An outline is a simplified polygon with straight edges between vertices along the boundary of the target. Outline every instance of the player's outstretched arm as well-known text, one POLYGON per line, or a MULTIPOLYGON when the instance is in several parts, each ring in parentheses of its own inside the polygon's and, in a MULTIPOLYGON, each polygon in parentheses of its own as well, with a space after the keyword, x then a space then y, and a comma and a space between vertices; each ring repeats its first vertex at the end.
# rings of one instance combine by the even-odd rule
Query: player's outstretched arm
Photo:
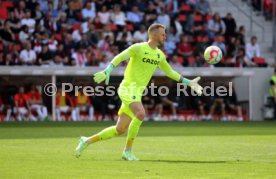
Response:
POLYGON ((174 71, 171 66, 170 66, 166 60, 167 59, 165 59, 161 61, 159 67, 168 77, 176 81, 181 82, 191 87, 191 89, 197 93, 197 94, 201 95, 202 93, 203 88, 198 84, 198 82, 200 79, 200 77, 198 77, 192 80, 190 80, 181 76, 178 72, 174 71))
POLYGON ((128 49, 125 50, 119 54, 115 56, 113 60, 111 62, 104 70, 94 74, 94 81, 99 84, 100 83, 104 81, 107 86, 109 83, 109 81, 110 75, 114 68, 118 66, 121 62, 130 58, 130 56, 128 52, 128 49))

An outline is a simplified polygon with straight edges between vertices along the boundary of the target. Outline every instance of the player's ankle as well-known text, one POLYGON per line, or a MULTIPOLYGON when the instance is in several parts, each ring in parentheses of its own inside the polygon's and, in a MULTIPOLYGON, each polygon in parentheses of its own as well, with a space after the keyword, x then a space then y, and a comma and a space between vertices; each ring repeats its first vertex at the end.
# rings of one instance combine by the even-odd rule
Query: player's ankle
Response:
POLYGON ((89 145, 90 143, 91 145, 92 141, 90 137, 88 137, 84 142, 89 145))
POLYGON ((126 152, 128 152, 132 150, 131 148, 127 147, 123 150, 126 152))

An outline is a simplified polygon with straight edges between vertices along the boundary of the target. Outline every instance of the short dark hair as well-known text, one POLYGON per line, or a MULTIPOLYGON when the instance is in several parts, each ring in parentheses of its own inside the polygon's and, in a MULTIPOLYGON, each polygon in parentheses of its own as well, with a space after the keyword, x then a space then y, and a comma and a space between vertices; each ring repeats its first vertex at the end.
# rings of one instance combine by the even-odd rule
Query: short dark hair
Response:
POLYGON ((252 36, 251 39, 251 40, 256 39, 257 41, 257 37, 256 36, 252 36))
POLYGON ((164 25, 155 23, 155 24, 150 25, 150 27, 148 29, 148 34, 149 34, 154 31, 160 28, 166 29, 165 28, 165 26, 164 25))

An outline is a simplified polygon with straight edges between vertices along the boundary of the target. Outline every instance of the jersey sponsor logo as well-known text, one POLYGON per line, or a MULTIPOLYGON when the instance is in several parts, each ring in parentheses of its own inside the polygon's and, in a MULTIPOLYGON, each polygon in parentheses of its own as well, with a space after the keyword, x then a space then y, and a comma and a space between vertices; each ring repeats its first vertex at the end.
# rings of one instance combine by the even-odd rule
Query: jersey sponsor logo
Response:
POLYGON ((146 58, 144 58, 141 60, 145 63, 147 63, 155 65, 159 65, 160 61, 155 60, 146 58))

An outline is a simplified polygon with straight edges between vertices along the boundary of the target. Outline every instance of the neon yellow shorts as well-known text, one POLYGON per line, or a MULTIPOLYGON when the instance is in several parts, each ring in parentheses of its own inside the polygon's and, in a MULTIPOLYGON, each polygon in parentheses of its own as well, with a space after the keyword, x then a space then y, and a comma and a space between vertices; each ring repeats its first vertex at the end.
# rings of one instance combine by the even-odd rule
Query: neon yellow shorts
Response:
POLYGON ((125 90, 121 85, 118 90, 118 93, 120 98, 122 102, 122 104, 118 112, 118 115, 122 115, 120 114, 124 113, 131 117, 132 118, 135 116, 129 107, 130 104, 134 102, 141 102, 141 96, 142 98, 141 92, 138 91, 134 89, 135 90, 125 90))

